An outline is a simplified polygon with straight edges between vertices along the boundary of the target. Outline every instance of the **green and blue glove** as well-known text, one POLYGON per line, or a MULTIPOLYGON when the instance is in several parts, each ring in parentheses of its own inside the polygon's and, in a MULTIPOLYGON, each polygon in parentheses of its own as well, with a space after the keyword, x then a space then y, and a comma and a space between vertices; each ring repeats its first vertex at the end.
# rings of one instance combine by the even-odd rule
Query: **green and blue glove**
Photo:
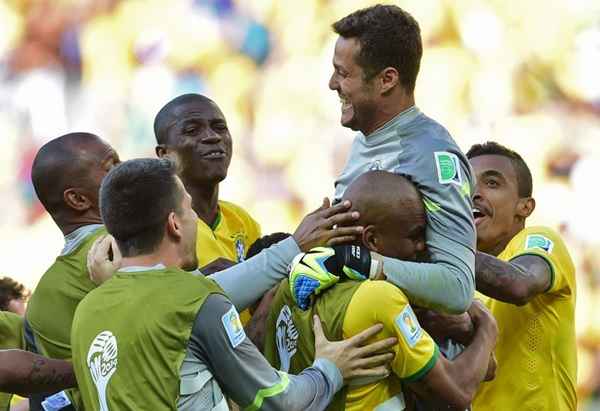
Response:
POLYGON ((316 247, 305 253, 301 253, 295 257, 290 267, 289 282, 291 293, 295 302, 302 310, 306 310, 310 306, 311 296, 316 295, 333 286, 342 278, 360 281, 375 277, 380 271, 380 261, 371 258, 370 250, 364 247, 352 245, 328 247, 316 247))

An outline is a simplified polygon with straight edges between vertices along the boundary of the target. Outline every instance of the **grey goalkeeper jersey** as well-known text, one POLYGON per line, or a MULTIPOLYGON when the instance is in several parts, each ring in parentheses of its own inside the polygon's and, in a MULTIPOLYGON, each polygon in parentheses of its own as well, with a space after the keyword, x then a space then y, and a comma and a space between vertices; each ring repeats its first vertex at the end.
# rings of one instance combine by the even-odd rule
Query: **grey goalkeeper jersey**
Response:
POLYGON ((422 113, 414 106, 401 113, 366 138, 361 132, 354 139, 349 158, 344 169, 335 182, 335 201, 340 200, 346 188, 360 175, 371 170, 385 170, 405 176, 416 185, 422 194, 427 214, 426 242, 432 263, 417 263, 385 258, 384 269, 389 281, 404 290, 413 304, 450 313, 460 313, 466 311, 472 300, 474 289, 474 268, 476 235, 472 212, 472 201, 471 194, 474 184, 471 167, 466 157, 445 128, 422 113))

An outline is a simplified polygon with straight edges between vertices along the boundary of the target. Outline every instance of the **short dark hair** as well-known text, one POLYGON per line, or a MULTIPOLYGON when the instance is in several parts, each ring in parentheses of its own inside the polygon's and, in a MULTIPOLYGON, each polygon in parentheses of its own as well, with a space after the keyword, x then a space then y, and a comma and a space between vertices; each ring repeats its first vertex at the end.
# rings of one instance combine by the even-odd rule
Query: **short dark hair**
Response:
POLYGON ((100 207, 101 215, 107 230, 115 239, 123 256, 129 257, 148 254, 156 250, 163 238, 165 224, 170 213, 174 211, 181 212, 180 202, 183 194, 177 183, 174 163, 167 159, 150 159, 146 158, 130 160, 120 164, 112 169, 103 180, 100 190, 100 207))
POLYGON ((209 104, 216 104, 209 98, 200 94, 189 93, 178 96, 171 100, 161 108, 155 117, 153 126, 157 144, 167 144, 167 130, 170 124, 174 119, 175 116, 173 112, 176 108, 183 104, 194 101, 197 101, 209 104))
POLYGON ((422 44, 419 25, 411 15, 397 6, 381 4, 359 10, 335 22, 332 26, 335 33, 345 38, 357 38, 360 45, 360 52, 356 58, 356 62, 364 69, 366 81, 370 79, 387 67, 393 67, 398 71, 401 85, 411 94, 414 90, 417 76, 419 71, 422 54, 422 44))
POLYGON ((29 296, 29 292, 28 292, 23 284, 21 284, 9 277, 0 277, 0 311, 8 311, 10 301, 15 300, 25 300, 29 296))
POLYGON ((518 193, 521 198, 530 197, 532 196, 533 185, 531 172, 528 166, 522 157, 516 152, 496 142, 490 141, 481 144, 476 144, 471 147, 467 153, 467 158, 470 159, 484 155, 498 155, 510 159, 517 177, 518 193))
POLYGON ((257 239, 248 249, 246 254, 246 258, 250 258, 256 255, 265 249, 293 235, 289 233, 280 232, 276 232, 257 239))

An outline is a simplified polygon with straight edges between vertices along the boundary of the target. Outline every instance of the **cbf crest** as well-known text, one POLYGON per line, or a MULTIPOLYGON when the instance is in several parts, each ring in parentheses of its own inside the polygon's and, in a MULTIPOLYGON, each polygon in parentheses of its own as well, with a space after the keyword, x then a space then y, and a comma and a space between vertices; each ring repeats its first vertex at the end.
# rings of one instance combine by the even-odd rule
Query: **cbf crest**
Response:
POLYGON ((245 242, 243 234, 239 234, 235 236, 234 245, 236 254, 236 258, 237 262, 241 262, 245 260, 245 242))

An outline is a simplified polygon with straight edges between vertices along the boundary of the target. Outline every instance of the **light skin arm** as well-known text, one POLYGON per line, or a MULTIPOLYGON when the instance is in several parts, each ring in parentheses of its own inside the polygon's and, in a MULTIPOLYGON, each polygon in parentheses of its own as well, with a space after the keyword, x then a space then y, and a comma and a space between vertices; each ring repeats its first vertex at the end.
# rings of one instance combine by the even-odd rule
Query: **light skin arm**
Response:
POLYGON ((525 255, 519 256, 508 262, 499 259, 495 257, 481 252, 477 252, 475 265, 477 290, 497 300, 517 305, 527 304, 532 298, 548 290, 551 286, 552 270, 548 262, 542 257, 535 255, 525 255))
POLYGON ((67 361, 50 359, 29 352, 18 350, 0 350, 0 391, 13 393, 25 396, 32 394, 46 392, 54 392, 69 388, 76 387, 76 382, 75 377, 71 363, 67 361))
POLYGON ((497 333, 497 326, 493 317, 481 303, 474 302, 469 311, 475 326, 475 334, 471 343, 455 360, 449 361, 441 356, 432 369, 420 380, 408 386, 425 398, 433 398, 442 404, 449 405, 458 409, 465 409, 471 403, 479 385, 485 378, 489 367, 490 357, 495 345, 497 333))

